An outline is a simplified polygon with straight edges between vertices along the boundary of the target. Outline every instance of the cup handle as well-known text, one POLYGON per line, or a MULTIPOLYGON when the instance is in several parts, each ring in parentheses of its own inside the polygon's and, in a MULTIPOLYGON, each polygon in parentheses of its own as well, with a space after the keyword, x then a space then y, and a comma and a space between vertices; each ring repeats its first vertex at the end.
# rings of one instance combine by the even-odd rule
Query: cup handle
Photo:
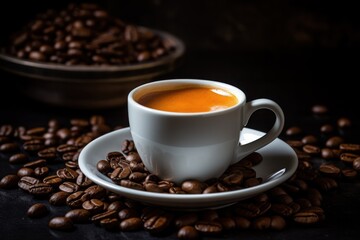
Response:
POLYGON ((239 143, 234 160, 233 160, 232 164, 237 162, 245 157, 251 153, 268 144, 277 138, 280 134, 283 129, 285 120, 284 114, 280 106, 275 102, 273 100, 261 98, 247 102, 244 106, 243 116, 243 126, 246 126, 252 114, 256 111, 260 109, 267 109, 273 112, 276 118, 274 124, 270 130, 265 134, 259 138, 251 142, 242 145, 239 143))

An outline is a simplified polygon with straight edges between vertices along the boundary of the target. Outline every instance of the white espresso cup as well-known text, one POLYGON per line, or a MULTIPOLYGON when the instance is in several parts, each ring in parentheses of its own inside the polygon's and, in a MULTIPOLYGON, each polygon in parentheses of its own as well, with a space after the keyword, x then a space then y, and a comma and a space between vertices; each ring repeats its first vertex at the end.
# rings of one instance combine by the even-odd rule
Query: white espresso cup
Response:
POLYGON ((172 79, 156 81, 144 84, 133 89, 128 95, 128 112, 130 131, 136 148, 145 166, 149 171, 162 179, 180 183, 185 180, 195 179, 200 181, 204 181, 221 176, 230 165, 235 163, 251 153, 270 143, 278 137, 284 126, 284 115, 280 106, 275 102, 269 99, 261 98, 247 102, 245 93, 238 88, 222 82, 198 79, 172 79), (165 91, 176 91, 197 88, 212 89, 212 93, 218 92, 222 95, 229 95, 233 102, 229 106, 221 107, 214 106, 215 110, 204 110, 178 111, 177 106, 182 106, 182 102, 190 102, 190 107, 213 101, 212 97, 200 95, 181 95, 177 98, 163 99, 163 104, 170 109, 159 109, 142 103, 143 99, 154 96, 165 91), (267 109, 273 112, 276 118, 272 128, 262 136, 255 140, 245 144, 240 144, 240 133, 253 113, 260 109, 267 109))

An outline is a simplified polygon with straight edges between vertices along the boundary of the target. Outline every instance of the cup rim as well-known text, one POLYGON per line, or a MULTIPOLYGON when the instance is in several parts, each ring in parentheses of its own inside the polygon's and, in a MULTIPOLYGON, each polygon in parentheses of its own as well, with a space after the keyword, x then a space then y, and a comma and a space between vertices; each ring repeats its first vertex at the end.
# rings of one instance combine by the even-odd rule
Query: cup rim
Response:
POLYGON ((244 92, 239 88, 234 86, 227 83, 214 80, 202 79, 195 79, 179 78, 177 79, 170 79, 158 80, 147 83, 141 85, 136 87, 129 92, 128 97, 128 106, 131 105, 136 106, 136 107, 148 112, 164 115, 175 116, 182 116, 186 117, 190 116, 209 115, 215 115, 222 114, 225 112, 232 111, 242 105, 246 102, 246 96, 244 92), (152 87, 165 84, 172 85, 176 85, 181 83, 192 84, 196 85, 211 86, 209 85, 218 86, 224 88, 229 91, 236 96, 238 102, 234 105, 230 107, 223 109, 214 111, 204 112, 173 112, 161 110, 150 108, 140 104, 134 99, 134 95, 139 91, 145 88, 152 87))

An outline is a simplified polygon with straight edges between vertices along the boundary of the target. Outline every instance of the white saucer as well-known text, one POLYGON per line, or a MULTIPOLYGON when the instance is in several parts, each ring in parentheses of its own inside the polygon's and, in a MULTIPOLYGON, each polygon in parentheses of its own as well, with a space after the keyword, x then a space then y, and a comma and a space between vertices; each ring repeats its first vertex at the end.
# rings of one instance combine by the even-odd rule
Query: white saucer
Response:
MULTIPOLYGON (((284 182, 294 174, 298 165, 298 160, 296 154, 292 148, 283 141, 277 138, 271 143, 257 151, 263 156, 263 161, 254 168, 258 177, 263 178, 263 183, 259 185, 239 190, 226 192, 205 194, 173 194, 159 193, 136 190, 120 186, 112 182, 111 179, 99 172, 96 166, 98 161, 105 158, 108 152, 113 151, 120 151, 122 141, 126 139, 131 139, 130 128, 123 128, 103 135, 92 141, 83 148, 78 159, 79 166, 82 172, 95 183, 109 190, 127 198, 141 202, 145 204, 173 209, 188 210, 199 210, 209 208, 218 208, 230 205, 242 200, 255 196, 272 188, 284 182)), ((261 136, 265 133, 244 127, 240 142, 245 143, 261 136)))

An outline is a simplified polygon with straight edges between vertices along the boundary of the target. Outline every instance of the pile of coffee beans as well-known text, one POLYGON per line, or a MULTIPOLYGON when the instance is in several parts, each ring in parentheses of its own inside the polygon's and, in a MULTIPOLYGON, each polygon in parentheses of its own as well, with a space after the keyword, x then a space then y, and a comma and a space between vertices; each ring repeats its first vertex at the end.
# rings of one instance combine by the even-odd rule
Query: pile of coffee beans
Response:
POLYGON ((123 65, 153 61, 167 55, 175 49, 174 44, 157 32, 129 23, 127 23, 117 17, 111 16, 109 12, 97 5, 92 3, 85 3, 77 4, 71 3, 64 9, 58 10, 50 9, 43 13, 39 14, 11 37, 8 44, 2 51, 6 53, 21 59, 50 63, 69 65, 123 65))
MULTIPOLYGON (((220 209, 207 209, 191 212, 181 212, 145 205, 111 192, 94 183, 83 174, 77 164, 79 154, 84 146, 97 137, 121 127, 108 125, 104 117, 97 115, 92 116, 88 119, 71 119, 69 123, 61 124, 58 120, 50 119, 47 125, 31 128, 6 124, 0 126, 0 155, 3 160, 7 160, 17 170, 0 177, 0 191, 17 188, 35 197, 26 212, 29 218, 48 218, 48 228, 60 231, 75 231, 77 224, 93 224, 102 228, 110 234, 129 231, 147 231, 153 235, 174 234, 180 239, 199 239, 206 236, 215 236, 220 237, 234 231, 249 230, 267 230, 280 231, 294 225, 309 226, 321 223, 325 218, 326 213, 323 207, 323 202, 327 195, 339 188, 343 180, 359 183, 360 159, 360 145, 356 142, 348 140, 347 133, 351 133, 352 121, 346 118, 329 119, 327 107, 315 105, 313 109, 312 124, 317 126, 310 131, 299 126, 291 126, 284 130, 283 138, 295 151, 300 161, 296 173, 285 182, 263 193, 251 198, 220 209), (67 213, 59 216, 50 217, 51 207, 68 207, 67 213), (36 199, 48 200, 41 202, 36 199)), ((148 191, 179 194, 208 193, 232 190, 261 184, 261 179, 257 178, 251 167, 262 160, 262 156, 255 152, 229 172, 222 177, 205 183, 193 182, 180 186, 175 186, 170 182, 162 180, 147 172, 137 154, 135 144, 130 140, 124 140, 119 146, 119 152, 110 152, 97 163, 98 170, 120 185, 148 191)))
POLYGON ((230 166, 220 177, 203 182, 193 179, 189 179, 178 185, 174 182, 167 180, 163 180, 156 175, 149 172, 144 165, 136 149, 134 142, 129 139, 125 139, 120 145, 123 147, 117 151, 109 152, 105 158, 98 161, 97 165, 97 169, 106 176, 107 176, 116 184, 125 187, 146 191, 162 193, 185 194, 196 194, 222 192, 237 190, 257 185, 262 182, 262 178, 256 176, 256 172, 252 167, 256 165, 262 161, 262 157, 260 153, 254 152, 239 162, 230 166))

